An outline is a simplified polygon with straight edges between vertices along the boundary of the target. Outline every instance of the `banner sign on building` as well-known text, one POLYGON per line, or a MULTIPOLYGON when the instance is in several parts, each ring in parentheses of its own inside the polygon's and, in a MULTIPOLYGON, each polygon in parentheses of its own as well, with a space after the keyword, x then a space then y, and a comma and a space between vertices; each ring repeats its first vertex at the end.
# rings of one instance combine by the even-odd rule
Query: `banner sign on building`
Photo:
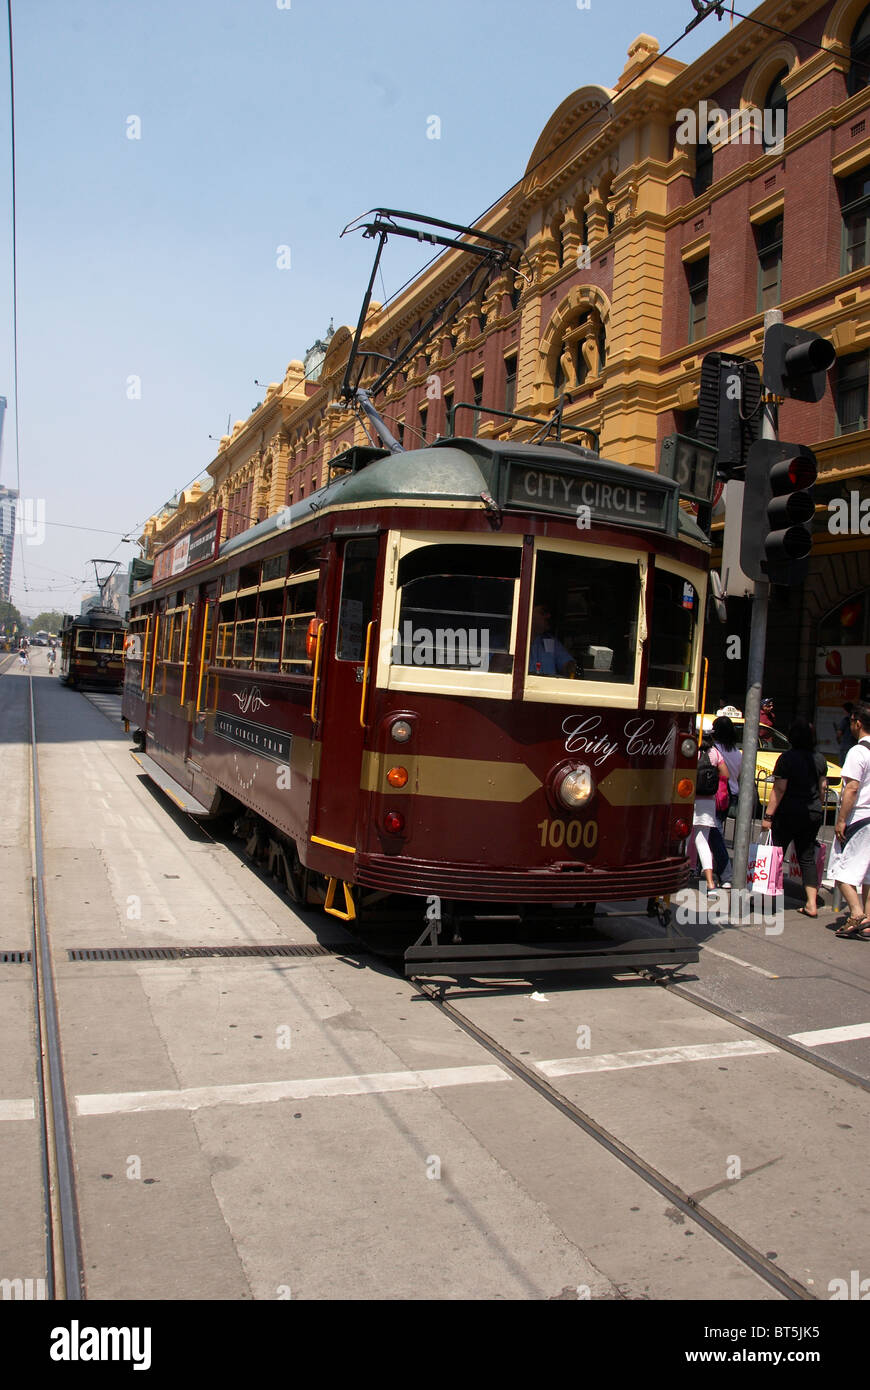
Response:
POLYGON ((156 585, 189 569, 215 559, 219 549, 222 509, 218 509, 179 537, 170 545, 155 553, 152 583, 156 585))

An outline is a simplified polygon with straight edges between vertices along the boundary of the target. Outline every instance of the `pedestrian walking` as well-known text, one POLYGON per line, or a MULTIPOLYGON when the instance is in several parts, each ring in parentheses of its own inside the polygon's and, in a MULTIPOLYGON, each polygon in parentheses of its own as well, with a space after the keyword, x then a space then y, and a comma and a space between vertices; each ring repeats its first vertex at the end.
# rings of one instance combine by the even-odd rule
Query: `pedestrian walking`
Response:
POLYGON ((845 712, 844 716, 837 725, 837 740, 841 766, 848 751, 856 742, 852 729, 851 717, 853 712, 854 706, 852 702, 846 702, 842 707, 845 712))
POLYGON ((798 717, 790 726, 788 736, 791 747, 778 758, 773 771, 773 784, 762 821, 762 830, 770 830, 773 845, 785 850, 792 841, 799 861, 806 899, 805 906, 797 910, 809 917, 817 917, 818 869, 816 859, 816 838, 823 819, 823 809, 827 794, 827 764, 825 758, 815 750, 815 734, 812 725, 806 719, 798 717))
MULTIPOLYGON (((715 891, 713 834, 721 835, 718 830, 715 801, 717 788, 720 782, 727 779, 727 767, 722 756, 714 746, 710 733, 704 733, 700 745, 693 820, 696 850, 699 866, 710 891, 715 891)), ((727 865, 728 853, 722 840, 721 846, 727 865)), ((727 882, 720 882, 720 886, 730 887, 730 875, 727 882)), ((724 866, 721 867, 720 880, 725 875, 724 866)))
POLYGON ((842 792, 835 825, 835 836, 828 871, 847 903, 850 915, 837 931, 839 937, 870 941, 870 817, 870 703, 861 700, 854 707, 851 717, 852 731, 858 741, 847 753, 842 770, 842 792), (863 903, 858 895, 863 886, 863 903))
POLYGON ((724 833, 726 818, 736 806, 739 789, 739 780, 742 767, 742 750, 737 747, 735 727, 730 717, 722 715, 713 720, 711 731, 714 745, 727 766, 729 793, 729 803, 720 813, 720 827, 724 833))
POLYGON ((19 650, 19 665, 21 669, 26 669, 28 662, 28 655, 26 647, 21 646, 19 650))
POLYGON ((48 653, 48 660, 49 674, 53 674, 56 660, 56 651, 54 647, 50 647, 48 653))
POLYGON ((759 720, 759 744, 768 745, 772 740, 775 725, 774 714, 774 704, 771 698, 762 699, 759 720))

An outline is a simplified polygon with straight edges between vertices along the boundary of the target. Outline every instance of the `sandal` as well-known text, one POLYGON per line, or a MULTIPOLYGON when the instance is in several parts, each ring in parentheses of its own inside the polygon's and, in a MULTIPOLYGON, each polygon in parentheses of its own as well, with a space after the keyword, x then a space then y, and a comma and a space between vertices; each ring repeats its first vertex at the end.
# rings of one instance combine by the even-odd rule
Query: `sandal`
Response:
POLYGON ((857 939, 870 940, 870 935, 862 935, 863 930, 870 930, 870 923, 865 918, 857 916, 850 916, 835 932, 836 937, 857 939))
POLYGON ((805 907, 801 907, 797 909, 800 914, 812 919, 816 919, 819 915, 818 912, 812 913, 808 911, 805 907))

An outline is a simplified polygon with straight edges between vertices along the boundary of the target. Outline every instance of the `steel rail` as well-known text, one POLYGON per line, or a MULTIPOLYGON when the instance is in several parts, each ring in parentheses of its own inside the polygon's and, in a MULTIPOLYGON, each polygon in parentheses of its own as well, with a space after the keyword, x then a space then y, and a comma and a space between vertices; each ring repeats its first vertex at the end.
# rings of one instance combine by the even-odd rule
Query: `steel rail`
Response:
POLYGON ((660 1194, 664 1196, 685 1216, 704 1229, 708 1234, 785 1298, 794 1301, 816 1301, 816 1296, 798 1281, 779 1268, 760 1251, 748 1243, 735 1231, 696 1203, 694 1199, 546 1081, 478 1026, 465 1017, 456 1007, 443 999, 438 990, 416 979, 415 983, 422 994, 446 1014, 467 1034, 525 1083, 660 1194))
POLYGON ((70 1129, 45 902, 45 872, 33 685, 32 675, 29 679, 32 806, 32 831, 31 835, 33 907, 32 952, 39 1100, 46 1224, 47 1285, 50 1298, 77 1301, 85 1298, 80 1231, 70 1129))
POLYGON ((752 1034, 778 1048, 850 1084, 870 1092, 870 1079, 861 1076, 822 1056, 818 1055, 803 1045, 765 1028, 726 1008, 693 993, 684 986, 656 973, 655 966, 641 972, 653 982, 684 999, 752 1034))

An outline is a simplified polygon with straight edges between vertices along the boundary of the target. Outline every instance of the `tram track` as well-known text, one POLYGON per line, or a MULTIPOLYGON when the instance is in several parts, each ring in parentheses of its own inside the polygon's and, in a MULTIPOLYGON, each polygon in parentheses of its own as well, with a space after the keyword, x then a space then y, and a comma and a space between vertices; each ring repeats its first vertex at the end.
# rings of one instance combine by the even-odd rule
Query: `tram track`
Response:
MULTIPOLYGON (((43 886, 42 822, 33 684, 31 677, 29 719, 31 755, 33 890, 33 942, 34 996, 39 1029, 38 1060, 43 1073, 40 1083, 42 1133, 46 1192, 46 1227, 51 1249, 49 1268, 49 1298, 84 1298, 75 1187, 60 1046, 43 886)), ((436 987, 417 979, 409 983, 533 1092, 569 1120, 662 1197, 687 1220, 695 1224, 783 1298, 795 1301, 813 1301, 817 1296, 700 1203, 694 1197, 553 1086, 538 1071, 463 1013, 459 1004, 446 1000, 436 987)), ((694 995, 686 987, 647 971, 646 977, 683 999, 811 1065, 865 1091, 870 1089, 870 1082, 727 1009, 694 995)), ((207 834, 212 843, 219 846, 225 839, 207 834)))
POLYGON ((510 1051, 443 997, 439 989, 418 979, 413 982, 423 995, 514 1075, 590 1137, 645 1183, 667 1199, 680 1214, 697 1225, 784 1298, 793 1301, 815 1301, 816 1296, 800 1282, 774 1264, 762 1251, 745 1240, 733 1229, 699 1204, 686 1192, 553 1086, 530 1065, 510 1051))
POLYGON ((32 907, 31 960, 33 988, 37 1085, 37 1116, 39 1125, 45 1232, 46 1286, 49 1300, 79 1301, 85 1298, 81 1237, 67 1093, 65 1082, 49 928, 45 900, 45 865, 33 678, 29 675, 30 802, 30 841, 32 876, 32 907))

